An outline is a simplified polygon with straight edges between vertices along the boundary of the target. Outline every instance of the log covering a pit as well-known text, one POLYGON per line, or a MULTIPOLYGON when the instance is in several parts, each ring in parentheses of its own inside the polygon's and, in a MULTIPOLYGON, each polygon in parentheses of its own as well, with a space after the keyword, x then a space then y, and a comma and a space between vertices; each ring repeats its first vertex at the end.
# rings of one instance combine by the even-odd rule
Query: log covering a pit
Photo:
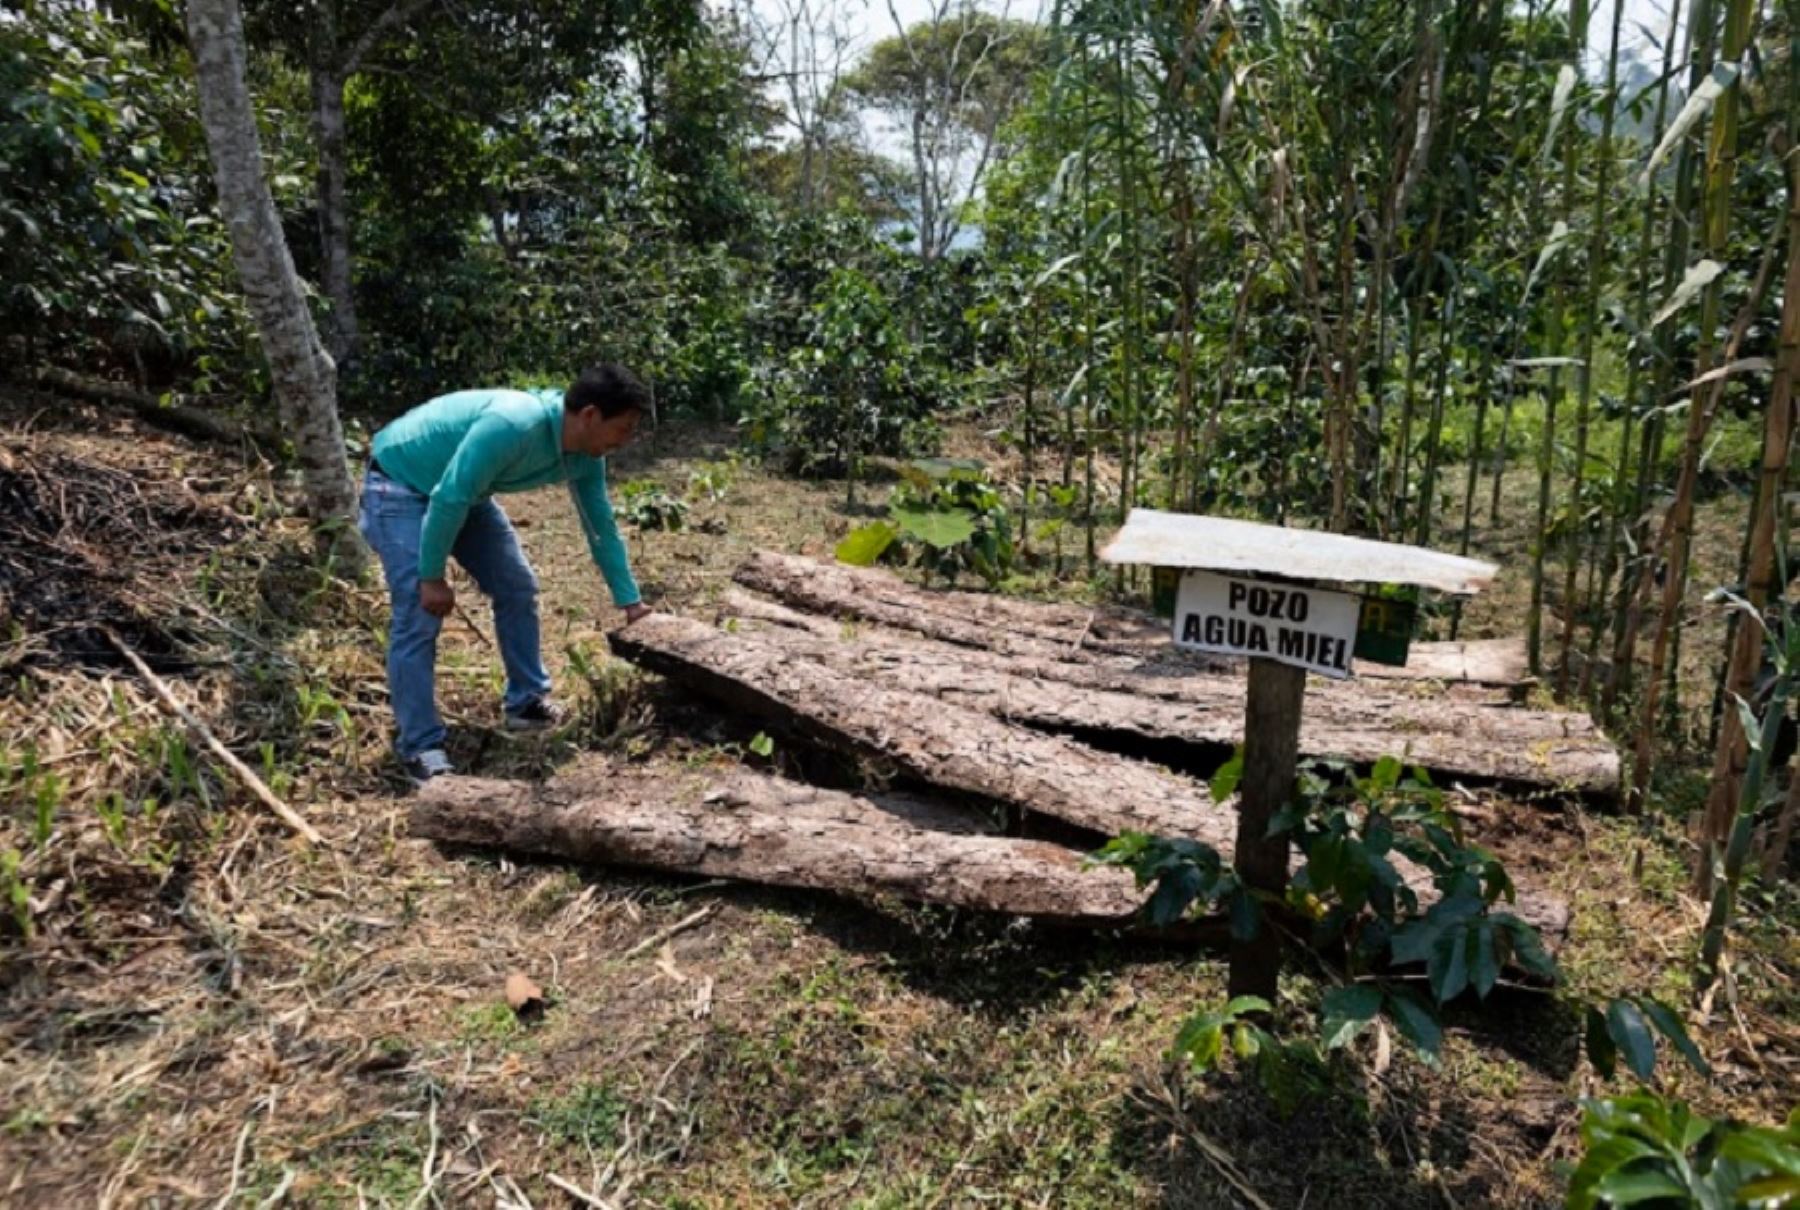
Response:
MULTIPOLYGON (((684 685, 768 729, 779 730, 830 749, 883 762, 920 785, 1059 819, 1108 837, 1130 831, 1203 840, 1223 854, 1232 853, 1237 817, 1229 804, 1214 804, 1205 786, 1161 768, 1018 725, 931 694, 900 688, 878 676, 799 655, 791 643, 741 629, 734 633, 674 615, 653 615, 610 634, 618 655, 684 685)), ((1552 946, 1566 929, 1568 913, 1560 901, 1521 889, 1516 912, 1543 932, 1552 946)), ((1438 897, 1426 871, 1396 855, 1394 865, 1425 904, 1438 897)))
MULTIPOLYGON (((873 622, 964 647, 1013 656, 1034 656, 1060 664, 1095 663, 1126 669, 1147 664, 1167 675, 1171 669, 1233 671, 1231 662, 1170 647, 1167 623, 1143 612, 1110 605, 1088 607, 1025 600, 980 593, 921 589, 881 569, 856 567, 772 552, 756 552, 737 568, 734 578, 743 586, 810 613, 873 622)), ((1405 668, 1356 663, 1357 674, 1383 680, 1435 682, 1463 691, 1497 690, 1510 697, 1519 695, 1530 682, 1522 639, 1414 643, 1405 668)))
MULTIPOLYGON (((901 688, 1033 727, 1075 734, 1117 747, 1199 757, 1242 742, 1245 684, 1241 675, 1190 670, 1174 675, 963 648, 868 626, 847 634, 841 624, 733 590, 725 598, 726 615, 763 624, 756 633, 789 649, 796 659, 810 659, 854 676, 901 688)), ((1446 776, 1539 789, 1561 789, 1604 800, 1617 794, 1620 761, 1616 750, 1585 714, 1516 709, 1400 694, 1350 683, 1321 683, 1309 694, 1300 741, 1303 755, 1370 764, 1391 753, 1446 776)))
POLYGON ((865 897, 882 896, 1097 926, 1126 924, 1144 897, 1128 872, 1115 868, 1084 869, 1080 853, 1045 842, 969 833, 967 814, 901 795, 860 796, 796 783, 746 770, 675 772, 617 767, 557 781, 547 786, 465 777, 436 777, 422 788, 411 809, 411 834, 449 844, 493 848, 596 864, 625 865, 865 897))

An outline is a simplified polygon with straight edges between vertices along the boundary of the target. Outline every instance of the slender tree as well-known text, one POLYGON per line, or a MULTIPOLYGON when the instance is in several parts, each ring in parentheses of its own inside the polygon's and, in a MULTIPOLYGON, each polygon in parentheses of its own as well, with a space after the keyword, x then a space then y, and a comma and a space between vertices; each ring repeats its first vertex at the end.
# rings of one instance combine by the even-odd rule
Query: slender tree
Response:
POLYGON ((231 236, 235 263, 269 368, 273 392, 286 432, 291 434, 315 531, 348 573, 360 574, 366 557, 352 524, 356 499, 337 410, 335 365, 318 338, 263 170, 261 145, 245 71, 247 51, 238 0, 189 0, 186 24, 196 64, 201 115, 218 191, 220 209, 231 236))

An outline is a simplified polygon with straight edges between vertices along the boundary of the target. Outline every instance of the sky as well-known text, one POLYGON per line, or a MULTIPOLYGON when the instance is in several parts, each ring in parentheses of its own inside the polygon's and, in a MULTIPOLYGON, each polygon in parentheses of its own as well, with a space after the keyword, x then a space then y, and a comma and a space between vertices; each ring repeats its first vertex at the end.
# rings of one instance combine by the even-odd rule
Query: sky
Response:
MULTIPOLYGON (((1621 32, 1621 59, 1632 53, 1660 68, 1661 52, 1660 44, 1667 31, 1669 0, 1623 0, 1624 10, 1621 32)), ((1609 0, 1596 0, 1589 28, 1589 71, 1597 77, 1603 74, 1614 9, 1609 0)))

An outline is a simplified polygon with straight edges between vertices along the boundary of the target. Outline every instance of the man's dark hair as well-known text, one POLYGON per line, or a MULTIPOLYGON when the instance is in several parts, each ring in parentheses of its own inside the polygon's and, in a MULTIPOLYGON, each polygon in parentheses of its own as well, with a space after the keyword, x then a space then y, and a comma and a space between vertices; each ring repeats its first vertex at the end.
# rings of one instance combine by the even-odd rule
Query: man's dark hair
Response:
POLYGON ((565 410, 575 412, 591 407, 598 407, 603 418, 609 420, 630 412, 650 412, 652 405, 652 396, 649 386, 623 365, 607 363, 587 368, 565 394, 565 410))

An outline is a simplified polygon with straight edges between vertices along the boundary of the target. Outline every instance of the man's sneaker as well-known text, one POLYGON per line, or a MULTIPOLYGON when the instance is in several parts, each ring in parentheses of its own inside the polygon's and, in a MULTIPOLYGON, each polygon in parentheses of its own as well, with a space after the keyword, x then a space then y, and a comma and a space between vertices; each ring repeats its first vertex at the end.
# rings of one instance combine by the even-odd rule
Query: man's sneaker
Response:
POLYGON ((415 786, 421 786, 426 782, 438 776, 453 774, 455 770, 446 753, 441 749, 428 749, 404 761, 405 771, 415 786))
POLYGON ((515 710, 505 711, 504 729, 510 732, 523 733, 544 731, 562 724, 566 718, 566 711, 560 706, 546 698, 540 697, 531 700, 515 710))

